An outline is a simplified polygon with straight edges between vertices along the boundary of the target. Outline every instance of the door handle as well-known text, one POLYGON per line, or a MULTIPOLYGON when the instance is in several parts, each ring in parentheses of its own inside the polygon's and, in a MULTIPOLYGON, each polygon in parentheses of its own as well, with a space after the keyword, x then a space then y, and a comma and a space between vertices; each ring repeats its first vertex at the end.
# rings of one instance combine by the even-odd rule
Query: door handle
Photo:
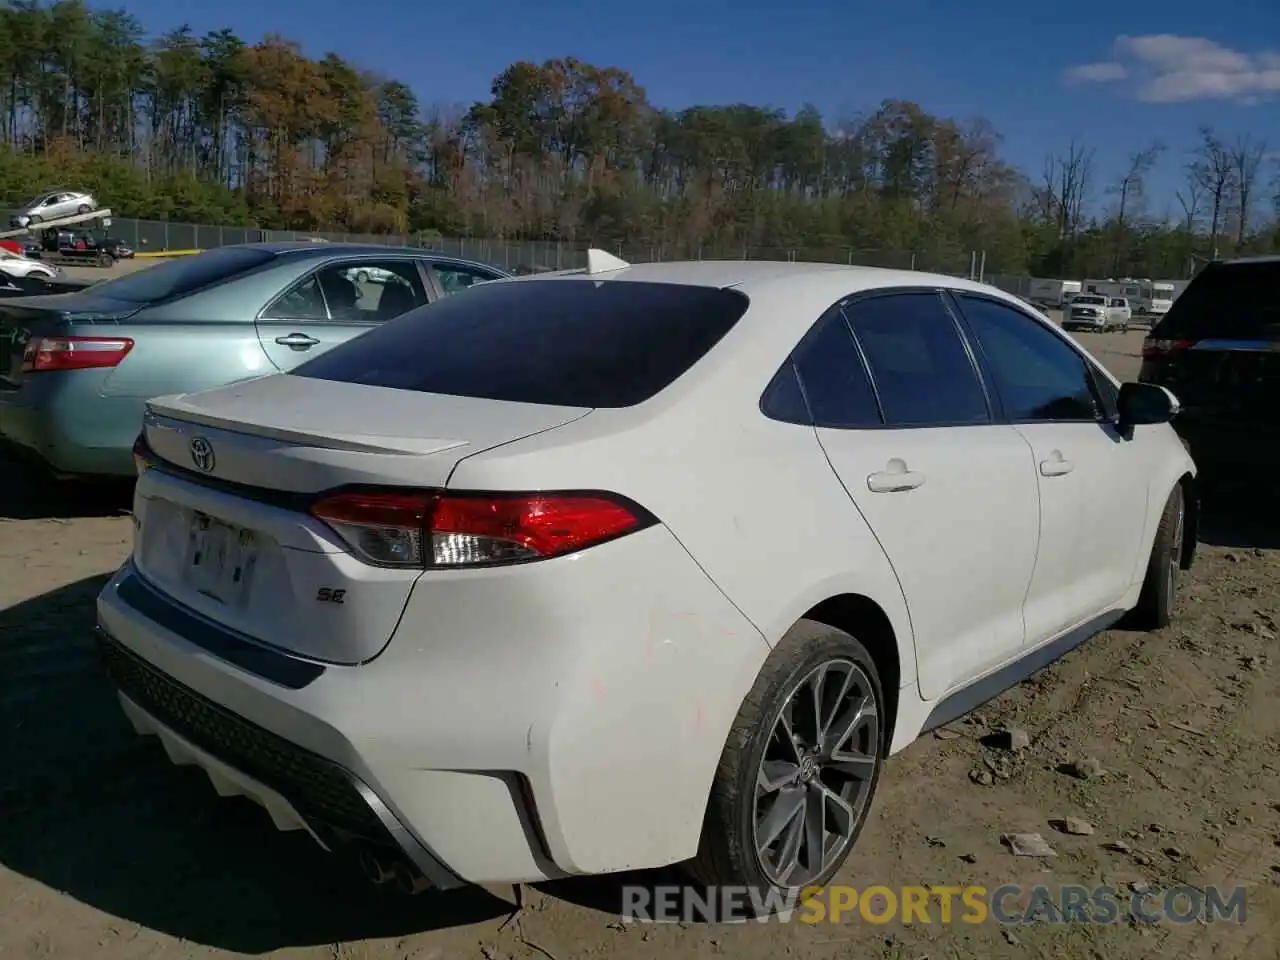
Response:
POLYGON ((304 334, 295 332, 284 336, 276 337, 275 342, 280 345, 287 346, 293 349, 300 350, 304 350, 319 343, 319 340, 304 334))
POLYGON ((884 471, 873 473, 866 478, 869 491, 881 493, 910 491, 924 484, 926 478, 923 473, 908 470, 904 460, 895 458, 889 461, 884 471))
POLYGON ((1039 467, 1041 475, 1045 477, 1057 477, 1067 475, 1073 471, 1074 465, 1071 461, 1065 460, 1059 451, 1054 451, 1048 458, 1040 462, 1039 467))

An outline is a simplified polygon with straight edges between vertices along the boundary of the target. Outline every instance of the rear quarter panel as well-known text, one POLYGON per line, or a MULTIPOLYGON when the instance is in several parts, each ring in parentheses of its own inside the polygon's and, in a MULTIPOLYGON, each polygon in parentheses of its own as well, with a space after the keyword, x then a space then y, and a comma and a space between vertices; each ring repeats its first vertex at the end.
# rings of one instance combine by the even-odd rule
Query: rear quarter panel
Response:
POLYGON ((109 397, 134 397, 141 401, 164 394, 193 392, 275 372, 262 349, 252 319, 228 322, 211 321, 191 322, 165 319, 158 315, 165 309, 157 306, 117 326, 113 334, 134 339, 133 349, 103 382, 102 395, 109 397))

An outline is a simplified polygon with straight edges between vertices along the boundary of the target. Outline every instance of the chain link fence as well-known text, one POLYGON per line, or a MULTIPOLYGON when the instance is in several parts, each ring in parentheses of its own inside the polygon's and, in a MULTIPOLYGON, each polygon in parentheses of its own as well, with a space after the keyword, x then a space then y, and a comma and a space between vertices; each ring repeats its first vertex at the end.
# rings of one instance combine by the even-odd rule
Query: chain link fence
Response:
MULTIPOLYGON (((487 238, 447 238, 431 232, 415 234, 366 234, 269 230, 245 227, 196 224, 113 217, 108 233, 140 254, 195 251, 233 244, 309 240, 419 247, 512 270, 554 270, 584 267, 588 242, 502 240, 487 238)), ((601 244, 602 248, 632 263, 678 260, 729 259, 828 262, 901 269, 915 269, 979 279, 985 272, 985 255, 981 252, 919 253, 908 250, 862 249, 839 246, 808 247, 689 244, 643 244, 601 244)))

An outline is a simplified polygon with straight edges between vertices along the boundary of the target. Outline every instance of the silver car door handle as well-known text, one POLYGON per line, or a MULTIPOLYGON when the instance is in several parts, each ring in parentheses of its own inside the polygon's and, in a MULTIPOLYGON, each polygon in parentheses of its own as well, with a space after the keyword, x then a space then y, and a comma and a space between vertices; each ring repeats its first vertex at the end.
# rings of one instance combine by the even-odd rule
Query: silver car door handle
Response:
POLYGON ((320 343, 318 339, 309 336, 301 333, 292 333, 287 335, 278 337, 274 340, 277 344, 297 349, 305 349, 320 343))
POLYGON ((1041 475, 1047 477, 1057 477, 1066 475, 1073 471, 1075 465, 1070 461, 1063 459, 1059 453, 1057 455, 1048 459, 1041 461, 1039 466, 1041 475))
POLYGON ((923 473, 908 470, 905 463, 900 459, 890 460, 886 470, 870 474, 867 478, 868 489, 872 492, 901 492, 915 489, 924 484, 926 478, 923 473))

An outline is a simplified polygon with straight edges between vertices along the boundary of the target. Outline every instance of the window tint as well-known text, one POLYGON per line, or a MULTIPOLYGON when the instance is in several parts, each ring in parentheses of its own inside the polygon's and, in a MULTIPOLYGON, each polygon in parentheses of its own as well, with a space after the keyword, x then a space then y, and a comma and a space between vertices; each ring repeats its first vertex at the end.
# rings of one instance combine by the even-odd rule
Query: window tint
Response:
POLYGON ((965 295, 957 295, 963 313, 983 353, 1008 418, 1017 421, 1093 421, 1099 418, 1100 410, 1091 385, 1091 377, 1084 359, 1060 337, 1035 320, 1010 307, 991 300, 965 295))
POLYGON ((274 254, 257 248, 243 247, 223 247, 192 256, 176 258, 123 277, 94 285, 94 293, 99 296, 130 302, 144 303, 192 293, 218 282, 259 266, 272 259, 274 254))
POLYGON ((851 336, 843 315, 838 312, 824 319, 815 333, 803 342, 794 359, 815 426, 849 428, 880 426, 882 421, 877 401, 861 357, 851 336))
POLYGON ((1280 259, 1250 263, 1230 263, 1210 264, 1203 269, 1172 304, 1167 314, 1153 329, 1152 336, 1159 339, 1205 339, 1209 338, 1271 340, 1280 340, 1280 259))
POLYGON ((762 412, 768 417, 782 422, 807 425, 813 423, 802 391, 794 363, 789 358, 787 363, 780 369, 764 392, 761 402, 762 412))
POLYGON ((437 279, 444 294, 447 295, 469 287, 478 283, 498 279, 498 274, 467 267, 440 264, 442 265, 433 265, 437 279))
POLYGON ((518 402, 585 407, 626 407, 651 398, 698 362, 741 318, 750 302, 738 291, 672 284, 566 279, 484 283, 463 296, 446 297, 352 339, 294 369, 293 375, 425 392, 518 402))
POLYGON ((887 426, 913 426, 986 423, 990 419, 984 390, 957 327, 936 293, 924 292, 875 297, 846 306, 846 314, 866 357, 887 426))

